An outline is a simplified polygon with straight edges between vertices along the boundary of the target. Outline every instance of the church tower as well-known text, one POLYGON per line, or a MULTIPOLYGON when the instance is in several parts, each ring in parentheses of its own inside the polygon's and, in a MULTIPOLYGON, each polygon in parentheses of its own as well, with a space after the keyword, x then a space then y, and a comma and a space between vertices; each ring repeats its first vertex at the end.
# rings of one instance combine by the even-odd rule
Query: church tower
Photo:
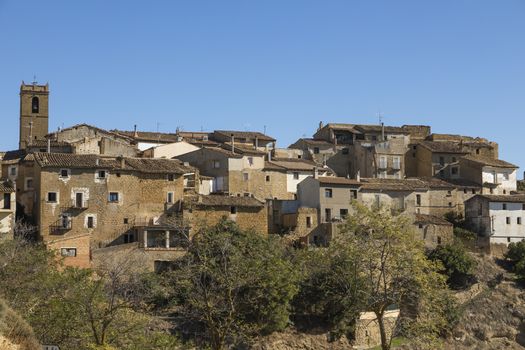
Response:
POLYGON ((36 81, 31 84, 25 84, 23 81, 20 88, 20 129, 19 148, 24 149, 34 141, 37 140, 45 140, 45 137, 48 133, 48 121, 49 115, 48 111, 49 85, 37 85, 36 81))

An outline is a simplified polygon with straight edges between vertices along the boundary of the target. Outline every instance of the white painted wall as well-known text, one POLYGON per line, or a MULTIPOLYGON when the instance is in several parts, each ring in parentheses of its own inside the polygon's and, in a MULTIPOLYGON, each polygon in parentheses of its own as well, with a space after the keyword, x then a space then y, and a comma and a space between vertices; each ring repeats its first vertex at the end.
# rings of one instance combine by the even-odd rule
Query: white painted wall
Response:
POLYGON ((489 207, 489 214, 491 218, 491 237, 490 239, 491 243, 502 243, 507 244, 511 242, 518 242, 525 239, 525 213, 522 203, 506 203, 507 209, 503 210, 503 203, 497 202, 490 202, 489 207), (517 222, 518 217, 520 217, 522 221, 521 226, 517 222), (508 216, 510 219, 510 224, 505 223, 508 216))
POLYGON ((297 193, 297 188, 298 184, 307 178, 307 177, 312 176, 312 171, 305 172, 305 171, 301 172, 299 171, 297 172, 299 176, 298 179, 294 179, 294 173, 296 172, 291 171, 289 173, 288 171, 286 175, 287 179, 287 192, 292 193, 297 193))
POLYGON ((504 189, 508 195, 512 191, 516 191, 517 187, 517 180, 516 169, 512 169, 492 167, 487 166, 482 168, 482 183, 497 183, 499 184, 494 194, 503 194, 504 189))
POLYGON ((149 157, 156 158, 164 158, 171 159, 178 156, 195 151, 196 150, 200 149, 200 148, 184 141, 180 141, 182 142, 177 142, 173 143, 160 145, 150 149, 146 150, 145 155, 149 157))

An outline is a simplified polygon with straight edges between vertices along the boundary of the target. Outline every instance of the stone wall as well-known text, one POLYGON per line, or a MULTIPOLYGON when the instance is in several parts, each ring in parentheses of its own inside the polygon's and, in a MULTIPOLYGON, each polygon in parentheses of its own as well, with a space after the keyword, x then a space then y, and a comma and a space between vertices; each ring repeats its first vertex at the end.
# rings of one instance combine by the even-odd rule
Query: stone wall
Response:
POLYGON ((91 268, 91 255, 90 234, 82 234, 80 235, 72 236, 55 238, 46 242, 47 249, 55 250, 58 258, 62 258, 65 266, 69 266, 83 268, 91 268), (76 250, 76 256, 64 256, 62 250, 72 248, 76 250))
MULTIPOLYGON (((377 346, 381 344, 381 339, 378 322, 374 313, 370 312, 363 312, 360 316, 356 323, 354 348, 359 349, 368 349, 377 346)), ((391 337, 395 329, 399 315, 399 310, 394 310, 392 311, 386 311, 384 317, 384 322, 388 339, 391 337)))
POLYGON ((240 229, 245 230, 253 230, 258 233, 266 235, 268 232, 268 220, 266 207, 236 207, 237 211, 236 214, 231 214, 231 206, 222 206, 210 207, 195 207, 191 210, 184 210, 184 220, 191 223, 191 230, 190 235, 193 235, 199 228, 211 226, 215 225, 224 218, 231 220, 237 223, 240 229))

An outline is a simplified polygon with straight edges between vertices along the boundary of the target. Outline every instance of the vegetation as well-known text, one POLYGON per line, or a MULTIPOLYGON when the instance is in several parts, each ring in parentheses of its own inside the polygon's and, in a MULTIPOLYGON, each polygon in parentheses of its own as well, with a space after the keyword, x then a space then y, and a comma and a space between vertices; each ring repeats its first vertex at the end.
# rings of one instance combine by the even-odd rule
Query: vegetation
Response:
POLYGON ((18 345, 20 350, 40 350, 41 347, 38 343, 31 328, 22 318, 6 305, 4 301, 0 299, 0 336, 4 337, 12 343, 18 345))
POLYGON ((462 215, 455 212, 449 212, 444 215, 446 220, 453 224, 453 228, 454 236, 464 242, 472 241, 476 239, 477 235, 474 231, 472 231, 470 227, 466 222, 462 215))
POLYGON ((203 338, 213 350, 225 349, 227 344, 237 344, 249 342, 252 337, 283 329, 288 325, 290 313, 290 303, 297 291, 298 274, 292 264, 286 257, 286 249, 276 240, 268 239, 256 233, 241 231, 234 222, 224 220, 214 227, 201 229, 190 245, 188 253, 169 274, 172 279, 173 286, 179 294, 181 310, 186 322, 201 325, 204 331, 203 338))
POLYGON ((475 261, 466 251, 460 242, 456 242, 443 246, 439 246, 429 253, 429 258, 434 261, 438 261, 444 266, 442 271, 447 277, 447 282, 452 288, 457 289, 468 287, 474 281, 473 271, 476 265, 475 261))
POLYGON ((525 180, 522 180, 517 182, 517 190, 520 191, 525 191, 525 180))
POLYGON ((199 348, 223 349, 234 347, 248 347, 256 337, 285 329, 292 319, 297 326, 308 324, 325 326, 335 338, 345 335, 352 337, 360 312, 373 311, 377 317, 381 332, 382 350, 391 349, 394 337, 402 336, 422 348, 435 348, 439 337, 448 332, 458 319, 458 311, 446 285, 446 277, 439 273, 444 265, 447 271, 466 272, 465 263, 455 250, 436 253, 436 259, 428 259, 409 222, 401 216, 393 216, 386 210, 371 210, 355 204, 354 210, 328 248, 293 250, 283 243, 279 237, 268 237, 242 230, 234 223, 225 219, 215 226, 202 228, 189 243, 187 254, 174 263, 169 270, 160 275, 149 273, 140 268, 146 264, 128 256, 101 261, 91 270, 64 268, 54 254, 41 245, 21 239, 0 242, 0 294, 29 323, 39 341, 60 345, 61 349, 100 350, 177 349, 183 347, 179 338, 159 329, 158 321, 153 312, 171 316, 170 323, 182 338, 192 340, 199 348), (383 320, 390 308, 400 308, 401 314, 393 334, 383 320))
POLYGON ((519 241, 521 242, 513 243, 515 242, 509 244, 507 253, 505 254, 505 258, 511 263, 513 270, 519 278, 524 279, 525 277, 525 241, 519 241))

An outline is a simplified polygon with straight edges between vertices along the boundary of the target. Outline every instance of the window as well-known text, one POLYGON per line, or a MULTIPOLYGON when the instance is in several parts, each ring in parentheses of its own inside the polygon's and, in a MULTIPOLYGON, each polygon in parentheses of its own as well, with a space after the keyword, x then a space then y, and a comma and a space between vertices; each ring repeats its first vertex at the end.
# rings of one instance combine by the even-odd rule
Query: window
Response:
POLYGON ((379 161, 379 168, 383 169, 386 168, 387 168, 387 157, 385 156, 380 156, 379 161))
POLYGON ((266 182, 270 182, 270 176, 268 175, 267 174, 265 178, 266 182))
POLYGON ((379 174, 379 176, 377 177, 382 178, 386 178, 387 176, 387 172, 385 171, 380 171, 379 174))
POLYGON ((456 157, 452 157, 452 161, 454 164, 457 160, 456 157))
POLYGON ((459 171, 458 167, 452 167, 451 169, 451 173, 452 175, 456 175, 460 172, 459 171))
POLYGON ((443 156, 440 156, 439 159, 439 163, 442 167, 445 163, 445 161, 443 156))
POLYGON ((253 158, 254 157, 248 157, 247 159, 250 166, 253 166, 254 163, 253 158))
POLYGON ((476 190, 474 189, 472 189, 472 194, 476 194, 476 190))
POLYGON ((330 222, 332 218, 331 217, 331 210, 330 208, 326 208, 325 211, 325 222, 330 222))
POLYGON ((447 196, 451 196, 452 195, 452 191, 450 190, 447 191, 447 196))
POLYGON ((441 245, 441 241, 442 243, 441 238, 441 237, 438 236, 437 239, 437 244, 440 245, 441 245))
POLYGON ((522 204, 522 210, 524 210, 525 212, 525 204, 522 204))
POLYGON ((167 195, 167 203, 169 204, 173 204, 174 202, 174 192, 168 192, 167 195))
POLYGON ((350 190, 350 198, 353 199, 357 199, 358 191, 356 190, 350 190))
POLYGON ((423 224, 421 223, 418 224, 419 229, 423 229, 423 224))
POLYGON ((234 215, 237 214, 237 207, 233 206, 231 206, 230 209, 230 214, 234 215))
POLYGON ((85 208, 86 206, 84 200, 84 193, 80 192, 76 192, 75 195, 75 203, 74 203, 76 208, 85 208))
POLYGON ((414 151, 415 150, 417 149, 417 145, 415 145, 412 147, 414 151))
POLYGON ((344 155, 348 155, 349 153, 349 149, 347 148, 343 148, 342 151, 343 156, 344 155))
POLYGON ((127 225, 129 223, 129 219, 128 218, 124 218, 123 221, 123 223, 127 225))
POLYGON ((450 207, 454 206, 453 205, 452 202, 449 202, 448 205, 450 207))
POLYGON ((415 158, 416 158, 416 153, 412 153, 412 157, 415 158))
POLYGON ((66 257, 76 257, 77 255, 77 249, 75 248, 61 248, 61 256, 66 257))
POLYGON ((480 155, 478 154, 480 154, 480 149, 476 149, 476 154, 480 155))
POLYGON ((39 113, 39 101, 38 97, 34 96, 32 99, 32 113, 39 113))
POLYGON ((249 179, 249 174, 247 173, 243 173, 243 179, 244 181, 248 181, 249 179))
POLYGON ((94 217, 92 216, 88 216, 87 218, 87 222, 86 224, 87 228, 91 228, 90 229, 94 228, 94 217))
POLYGON ((421 196, 422 195, 418 194, 416 196, 416 204, 417 206, 421 206, 421 196))
POLYGON ((174 181, 174 175, 172 174, 168 174, 167 176, 167 180, 170 181, 174 181))
POLYGON ((12 176, 17 176, 17 168, 16 166, 12 166, 10 167, 9 168, 9 175, 12 176))
POLYGON ((332 189, 327 188, 326 190, 325 188, 325 198, 332 198, 333 194, 333 193, 332 189))
POLYGON ((299 172, 293 172, 293 178, 294 180, 298 180, 299 178, 299 172))
POLYGON ((401 169, 401 158, 397 156, 393 158, 393 168, 397 170, 401 169))
POLYGON ((11 209, 11 193, 4 193, 3 200, 3 209, 11 209))
POLYGON ((312 221, 310 216, 306 217, 306 226, 307 228, 311 228, 312 224, 312 221))
POLYGON ((467 194, 468 192, 468 190, 466 189, 464 189, 464 194, 467 194))
POLYGON ((506 217, 506 224, 509 225, 511 224, 511 218, 510 217, 506 217))
POLYGON ((220 161, 213 161, 213 168, 217 169, 220 168, 220 161))
POLYGON ((517 219, 517 224, 520 225, 522 224, 522 219, 523 218, 519 217, 517 219))
POLYGON ((116 175, 117 177, 121 177, 121 173, 119 172, 117 172, 116 175))
POLYGON ((33 179, 31 178, 27 178, 26 181, 26 190, 30 190, 33 189, 33 179))
POLYGON ((100 170, 98 171, 97 172, 97 178, 100 179, 105 179, 107 174, 106 175, 106 171, 104 170, 100 170))
POLYGON ((502 209, 505 210, 507 210, 507 204, 505 203, 502 204, 502 209))
POLYGON ((340 209, 340 217, 343 218, 347 217, 348 215, 348 209, 340 209))
POLYGON ((47 202, 52 203, 56 203, 57 201, 58 196, 57 192, 48 192, 47 195, 47 202))
POLYGON ((119 202, 119 193, 117 192, 110 192, 109 195, 108 201, 111 202, 119 202))
POLYGON ((319 148, 318 147, 314 147, 314 154, 319 154, 320 152, 319 148))
POLYGON ((66 178, 70 177, 70 171, 67 169, 61 169, 60 172, 60 177, 62 178, 66 178))

